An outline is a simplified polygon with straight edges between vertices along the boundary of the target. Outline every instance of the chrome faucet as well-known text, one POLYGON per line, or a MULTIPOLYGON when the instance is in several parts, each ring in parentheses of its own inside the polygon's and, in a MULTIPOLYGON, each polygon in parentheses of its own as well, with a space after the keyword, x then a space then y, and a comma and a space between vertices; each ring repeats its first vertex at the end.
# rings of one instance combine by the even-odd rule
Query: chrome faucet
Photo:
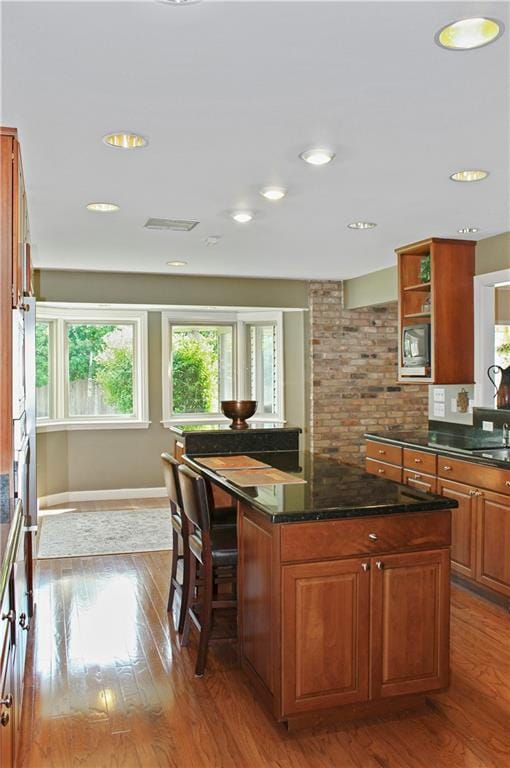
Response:
POLYGON ((502 429, 503 445, 506 447, 510 447, 510 426, 507 422, 502 425, 502 429))

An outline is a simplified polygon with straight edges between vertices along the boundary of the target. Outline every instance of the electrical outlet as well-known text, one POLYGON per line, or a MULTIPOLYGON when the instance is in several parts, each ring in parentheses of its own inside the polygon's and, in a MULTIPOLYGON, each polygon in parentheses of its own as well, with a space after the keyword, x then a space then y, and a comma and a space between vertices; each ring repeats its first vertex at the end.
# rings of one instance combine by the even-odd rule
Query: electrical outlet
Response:
POLYGON ((492 432, 494 429, 494 423, 490 421, 482 421, 482 428, 484 431, 488 431, 492 432))

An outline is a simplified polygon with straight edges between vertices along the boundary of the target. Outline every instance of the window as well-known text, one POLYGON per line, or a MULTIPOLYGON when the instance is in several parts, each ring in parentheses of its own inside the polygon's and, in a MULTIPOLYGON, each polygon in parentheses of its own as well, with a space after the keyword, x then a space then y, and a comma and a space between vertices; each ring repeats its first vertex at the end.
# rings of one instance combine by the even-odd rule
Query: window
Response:
POLYGON ((145 312, 96 310, 38 305, 36 329, 36 378, 38 425, 56 428, 81 428, 133 426, 148 426, 147 403, 147 321, 145 312))
POLYGON ((241 398, 258 400, 258 407, 254 418, 269 421, 283 421, 282 312, 240 313, 202 313, 198 316, 187 313, 163 312, 163 420, 165 424, 204 420, 222 420, 220 400, 241 398))

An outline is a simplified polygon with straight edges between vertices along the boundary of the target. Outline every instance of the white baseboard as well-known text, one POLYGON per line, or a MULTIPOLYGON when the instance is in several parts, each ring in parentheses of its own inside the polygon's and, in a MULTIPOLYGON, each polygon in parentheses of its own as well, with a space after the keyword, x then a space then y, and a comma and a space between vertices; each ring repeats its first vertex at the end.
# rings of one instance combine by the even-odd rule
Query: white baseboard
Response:
POLYGON ((120 500, 140 498, 153 498, 166 497, 166 491, 165 487, 154 487, 148 488, 113 489, 103 490, 71 491, 43 496, 38 498, 38 507, 43 508, 65 503, 85 501, 120 500))

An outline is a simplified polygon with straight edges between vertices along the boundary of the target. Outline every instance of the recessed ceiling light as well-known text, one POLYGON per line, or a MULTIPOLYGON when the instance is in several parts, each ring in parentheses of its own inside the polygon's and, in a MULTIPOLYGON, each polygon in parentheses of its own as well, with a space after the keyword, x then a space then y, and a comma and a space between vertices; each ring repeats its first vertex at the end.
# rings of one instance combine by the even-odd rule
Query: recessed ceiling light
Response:
POLYGON ((282 187, 272 186, 268 186, 260 189, 260 195, 267 199, 271 201, 277 201, 282 199, 287 194, 287 190, 282 187))
POLYGON ((237 222, 242 224, 250 222, 253 219, 254 215, 251 211, 235 211, 231 213, 231 217, 237 222))
POLYGON ((86 207, 89 211, 105 213, 114 212, 118 211, 120 208, 117 204, 104 202, 92 202, 86 205, 86 207))
POLYGON ((479 231, 479 228, 475 227, 463 227, 457 230, 457 232, 461 234, 468 234, 475 233, 479 231))
POLYGON ((313 148, 305 151, 300 154, 299 157, 308 163, 317 166, 325 165, 333 160, 336 154, 330 150, 322 148, 313 148))
POLYGON ((347 224, 348 228, 359 230, 371 229, 376 227, 378 225, 373 222, 361 221, 358 221, 347 224))
POLYGON ((129 132, 120 132, 116 133, 112 133, 108 134, 103 137, 103 142, 109 146, 122 149, 139 149, 147 146, 148 141, 144 136, 129 132))
POLYGON ((438 45, 449 50, 468 50, 481 47, 489 44, 493 42, 502 35, 505 26, 500 22, 490 18, 477 17, 459 20, 451 23, 442 28, 435 36, 435 40, 438 45))
POLYGON ((488 171, 480 169, 473 169, 469 170, 464 170, 453 173, 450 177, 451 180, 458 182, 472 182, 479 181, 485 179, 489 175, 488 171))
POLYGON ((186 266, 188 262, 187 261, 177 260, 174 260, 166 262, 167 266, 174 267, 181 267, 186 266))

